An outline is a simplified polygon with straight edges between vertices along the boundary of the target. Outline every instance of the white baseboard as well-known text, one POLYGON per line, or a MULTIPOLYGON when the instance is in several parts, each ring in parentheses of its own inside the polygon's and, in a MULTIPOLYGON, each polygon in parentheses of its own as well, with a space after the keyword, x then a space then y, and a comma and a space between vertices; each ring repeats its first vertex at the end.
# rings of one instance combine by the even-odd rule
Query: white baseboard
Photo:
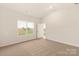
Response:
POLYGON ((71 43, 63 41, 61 41, 54 39, 46 39, 49 40, 54 41, 59 43, 68 45, 72 46, 77 47, 79 48, 79 45, 78 45, 71 43))

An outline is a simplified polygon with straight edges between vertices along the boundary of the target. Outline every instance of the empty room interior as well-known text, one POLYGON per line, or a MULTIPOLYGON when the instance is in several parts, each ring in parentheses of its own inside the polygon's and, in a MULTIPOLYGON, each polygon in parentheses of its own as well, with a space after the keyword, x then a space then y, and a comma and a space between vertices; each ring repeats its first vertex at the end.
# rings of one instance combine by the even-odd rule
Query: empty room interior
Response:
POLYGON ((79 56, 79 4, 77 3, 0 3, 0 56, 79 56))

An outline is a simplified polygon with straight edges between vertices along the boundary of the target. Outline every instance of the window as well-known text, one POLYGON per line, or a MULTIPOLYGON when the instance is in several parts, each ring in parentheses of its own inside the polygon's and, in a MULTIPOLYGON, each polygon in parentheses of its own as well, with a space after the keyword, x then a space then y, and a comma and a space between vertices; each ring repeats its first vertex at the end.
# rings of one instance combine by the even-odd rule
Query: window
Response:
POLYGON ((34 24, 33 22, 19 21, 21 20, 17 21, 17 34, 20 35, 29 35, 33 34, 34 24))

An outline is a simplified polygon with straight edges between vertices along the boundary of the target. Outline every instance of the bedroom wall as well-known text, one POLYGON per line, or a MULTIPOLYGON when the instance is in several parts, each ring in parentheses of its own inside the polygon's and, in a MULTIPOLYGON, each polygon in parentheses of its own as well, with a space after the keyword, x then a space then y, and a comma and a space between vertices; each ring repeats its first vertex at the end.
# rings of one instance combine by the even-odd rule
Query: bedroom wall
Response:
MULTIPOLYGON (((8 8, 2 7, 0 6, 0 47, 2 47, 2 46, 10 45, 10 44, 18 43, 18 42, 27 41, 27 40, 35 39, 36 38, 36 29, 34 29, 34 32, 33 35, 30 36, 18 36, 18 35, 16 35, 16 30, 17 30, 17 20, 31 21, 31 22, 34 22, 35 24, 39 23, 39 19, 36 18, 34 18, 30 16, 28 16, 18 12, 20 12, 15 11, 8 8)), ((36 25, 35 26, 36 26, 36 25)), ((36 28, 36 27, 35 27, 36 28)))
POLYGON ((63 43, 75 46, 79 47, 79 6, 69 6, 71 7, 66 6, 69 8, 67 8, 56 10, 53 12, 51 12, 51 14, 44 18, 43 17, 43 22, 46 23, 47 27, 46 28, 46 36, 48 40, 51 40, 63 43))

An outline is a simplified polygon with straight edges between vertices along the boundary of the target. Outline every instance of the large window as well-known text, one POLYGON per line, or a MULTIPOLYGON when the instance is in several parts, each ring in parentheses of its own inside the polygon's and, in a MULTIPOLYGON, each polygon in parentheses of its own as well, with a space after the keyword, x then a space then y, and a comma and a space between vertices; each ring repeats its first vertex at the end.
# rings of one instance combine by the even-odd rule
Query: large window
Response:
POLYGON ((17 23, 17 34, 20 35, 29 35, 33 34, 34 24, 33 22, 29 22, 18 20, 17 23))

